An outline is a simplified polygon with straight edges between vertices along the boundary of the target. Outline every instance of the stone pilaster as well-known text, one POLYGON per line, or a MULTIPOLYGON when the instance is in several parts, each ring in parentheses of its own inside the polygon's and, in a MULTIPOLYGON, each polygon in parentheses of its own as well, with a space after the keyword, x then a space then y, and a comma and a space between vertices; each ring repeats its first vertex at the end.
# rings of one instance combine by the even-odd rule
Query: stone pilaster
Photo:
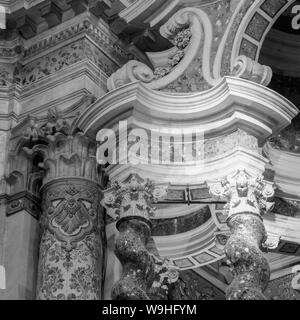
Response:
POLYGON ((153 283, 155 275, 155 263, 154 259, 148 251, 146 246, 151 236, 151 223, 150 218, 154 213, 154 209, 152 205, 159 193, 150 181, 145 181, 136 175, 132 175, 122 184, 114 183, 112 187, 106 191, 104 198, 104 204, 107 208, 111 208, 117 212, 119 216, 117 227, 120 233, 115 246, 115 253, 122 264, 123 268, 122 278, 114 286, 112 290, 112 298, 115 300, 149 300, 150 297, 148 293, 153 283))
POLYGON ((267 286, 270 278, 270 271, 268 263, 261 250, 262 245, 266 239, 266 233, 262 217, 265 211, 269 211, 272 205, 268 200, 273 197, 274 193, 272 185, 263 181, 263 177, 258 177, 254 178, 245 171, 239 171, 236 175, 225 180, 211 188, 212 194, 227 199, 228 203, 226 207, 228 214, 227 223, 230 229, 231 234, 225 246, 225 253, 233 268, 234 279, 228 289, 226 295, 228 300, 265 300, 263 293, 267 286))
POLYGON ((51 110, 48 115, 48 122, 38 128, 41 143, 25 150, 32 158, 39 153, 41 160, 40 166, 44 169, 43 185, 41 189, 42 201, 42 213, 41 217, 42 235, 40 245, 39 265, 37 289, 37 300, 98 300, 102 299, 105 259, 105 247, 104 214, 100 204, 102 194, 100 184, 101 175, 98 171, 95 155, 96 147, 95 143, 80 133, 72 134, 67 120, 59 117, 56 110, 51 110))

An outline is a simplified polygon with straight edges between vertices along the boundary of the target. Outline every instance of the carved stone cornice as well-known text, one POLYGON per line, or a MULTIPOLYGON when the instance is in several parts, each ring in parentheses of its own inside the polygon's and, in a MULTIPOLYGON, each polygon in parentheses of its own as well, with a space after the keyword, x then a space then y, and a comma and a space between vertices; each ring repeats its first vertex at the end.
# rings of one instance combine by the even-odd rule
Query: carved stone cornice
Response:
POLYGON ((173 121, 180 122, 183 126, 190 121, 197 121, 197 124, 202 126, 208 136, 212 133, 216 136, 224 135, 228 128, 234 126, 238 121, 240 129, 253 134, 256 130, 255 136, 260 140, 265 140, 273 132, 278 132, 284 127, 290 124, 291 120, 298 114, 298 109, 293 104, 271 90, 245 80, 231 77, 226 77, 216 86, 211 90, 204 93, 190 93, 187 95, 175 95, 171 93, 160 92, 155 91, 140 83, 132 83, 111 92, 101 98, 83 115, 77 120, 77 126, 85 132, 92 131, 96 132, 105 126, 102 119, 112 113, 127 111, 132 108, 136 109, 137 103, 141 114, 148 117, 154 114, 167 126, 167 121, 173 121), (245 104, 244 96, 253 103, 247 107, 247 114, 244 113, 244 108, 240 108, 245 104), (228 117, 228 108, 235 108, 232 117, 228 117), (222 130, 223 134, 216 134, 222 130), (185 115, 184 122, 182 115, 185 115), (102 108, 97 107, 101 104, 102 108))

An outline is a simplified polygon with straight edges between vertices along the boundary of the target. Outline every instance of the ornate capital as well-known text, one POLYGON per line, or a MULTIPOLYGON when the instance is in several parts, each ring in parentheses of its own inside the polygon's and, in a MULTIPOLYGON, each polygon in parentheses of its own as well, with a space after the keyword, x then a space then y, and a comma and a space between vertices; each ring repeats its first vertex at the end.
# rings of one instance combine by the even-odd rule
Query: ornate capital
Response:
POLYGON ((253 177, 244 170, 239 170, 234 176, 226 178, 218 183, 211 186, 211 191, 212 195, 228 201, 228 203, 225 208, 229 216, 230 217, 237 214, 246 213, 251 213, 260 216, 271 210, 274 204, 268 201, 274 196, 274 185, 264 181, 262 176, 257 177, 253 177))
POLYGON ((153 217, 156 209, 153 205, 158 199, 164 196, 165 190, 155 186, 151 181, 147 180, 145 181, 137 175, 135 174, 130 176, 122 183, 117 182, 113 183, 112 187, 104 192, 104 198, 102 202, 103 206, 107 209, 109 214, 114 218, 137 217, 149 220, 153 217))

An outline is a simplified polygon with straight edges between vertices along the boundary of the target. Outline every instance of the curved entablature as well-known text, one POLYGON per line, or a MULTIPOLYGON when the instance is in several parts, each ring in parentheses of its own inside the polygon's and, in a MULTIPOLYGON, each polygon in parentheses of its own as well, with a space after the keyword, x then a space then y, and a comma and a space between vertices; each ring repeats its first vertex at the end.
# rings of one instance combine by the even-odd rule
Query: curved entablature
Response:
POLYGON ((210 136, 216 136, 235 131, 239 128, 254 135, 262 143, 269 137, 289 125, 291 121, 298 113, 298 109, 289 101, 275 92, 260 85, 242 79, 226 77, 214 88, 203 93, 175 94, 153 91, 140 82, 129 84, 109 93, 88 108, 75 123, 74 126, 79 128, 88 135, 96 136, 97 132, 103 128, 111 127, 112 118, 115 124, 124 118, 124 114, 133 110, 142 115, 143 122, 147 123, 147 119, 151 118, 151 125, 163 125, 168 126, 168 122, 172 120, 174 124, 188 127, 192 125, 202 126, 204 131, 210 136))

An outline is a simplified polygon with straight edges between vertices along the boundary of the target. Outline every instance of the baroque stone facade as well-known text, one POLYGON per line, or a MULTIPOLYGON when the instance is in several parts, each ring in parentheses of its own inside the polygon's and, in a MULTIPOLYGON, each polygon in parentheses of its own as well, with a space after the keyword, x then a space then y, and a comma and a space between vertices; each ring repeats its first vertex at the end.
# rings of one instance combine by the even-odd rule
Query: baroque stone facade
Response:
MULTIPOLYGON (((299 192, 300 184, 299 166, 298 67, 291 69, 267 50, 276 37, 282 17, 289 16, 294 0, 221 0, 215 1, 107 0, 17 1, 6 3, 6 24, 0 33, 0 299, 65 300, 279 300, 299 300, 298 269, 300 250, 299 192), (104 144, 104 155, 115 159, 117 163, 104 163, 98 158, 104 144), (153 147, 153 133, 158 133, 157 145, 153 147), (124 132, 120 126, 121 121, 128 126, 124 132)), ((287 45, 291 57, 296 48, 287 45)))

